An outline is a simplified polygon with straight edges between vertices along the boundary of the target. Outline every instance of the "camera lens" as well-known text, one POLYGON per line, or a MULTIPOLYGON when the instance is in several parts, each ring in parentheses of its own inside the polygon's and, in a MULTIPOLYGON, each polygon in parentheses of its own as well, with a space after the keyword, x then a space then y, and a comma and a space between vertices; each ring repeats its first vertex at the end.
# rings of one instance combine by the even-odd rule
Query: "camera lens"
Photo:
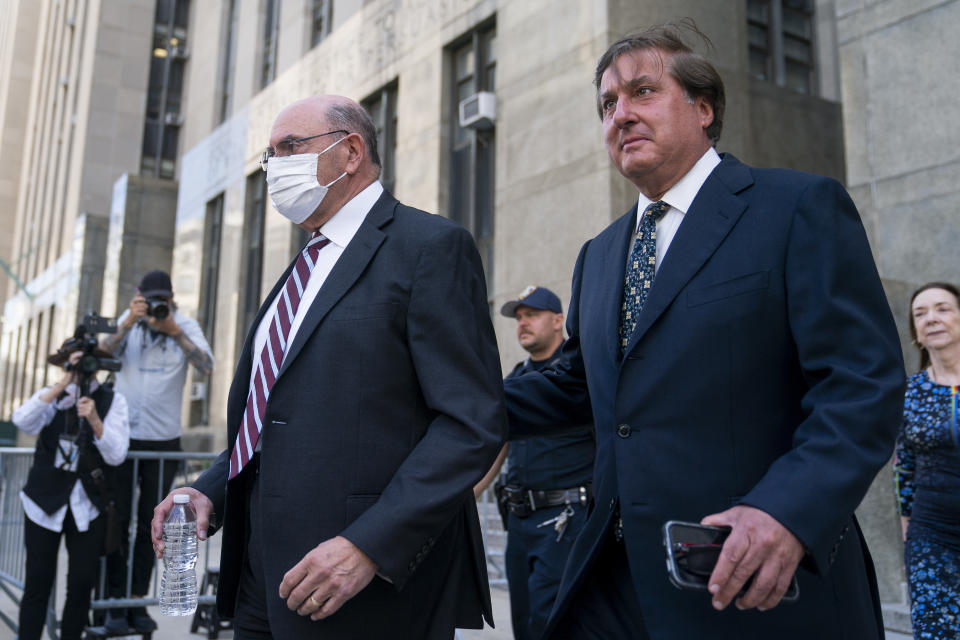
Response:
POLYGON ((91 374, 97 371, 99 367, 99 363, 96 356, 89 354, 85 354, 80 360, 77 367, 83 374, 91 374))
POLYGON ((164 299, 151 299, 147 301, 148 303, 148 309, 147 311, 148 315, 160 320, 165 319, 169 314, 169 305, 164 299))

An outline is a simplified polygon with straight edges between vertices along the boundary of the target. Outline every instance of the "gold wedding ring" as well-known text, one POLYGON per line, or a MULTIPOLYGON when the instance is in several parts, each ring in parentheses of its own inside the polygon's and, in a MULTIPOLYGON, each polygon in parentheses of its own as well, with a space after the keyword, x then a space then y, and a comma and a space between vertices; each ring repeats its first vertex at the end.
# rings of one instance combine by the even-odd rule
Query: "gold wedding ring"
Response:
POLYGON ((318 602, 317 601, 313 596, 312 593, 309 597, 310 602, 319 609, 320 608, 322 607, 322 603, 318 602))

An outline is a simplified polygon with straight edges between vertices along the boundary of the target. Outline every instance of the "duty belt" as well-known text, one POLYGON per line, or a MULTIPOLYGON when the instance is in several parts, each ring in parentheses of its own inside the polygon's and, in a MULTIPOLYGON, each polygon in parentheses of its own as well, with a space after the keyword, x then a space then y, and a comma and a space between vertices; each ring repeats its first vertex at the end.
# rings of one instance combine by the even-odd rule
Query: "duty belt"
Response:
POLYGON ((505 506, 512 513, 521 518, 525 518, 537 510, 566 504, 570 505, 579 504, 585 506, 592 494, 590 483, 572 488, 556 490, 534 490, 515 485, 506 485, 502 487, 505 506))

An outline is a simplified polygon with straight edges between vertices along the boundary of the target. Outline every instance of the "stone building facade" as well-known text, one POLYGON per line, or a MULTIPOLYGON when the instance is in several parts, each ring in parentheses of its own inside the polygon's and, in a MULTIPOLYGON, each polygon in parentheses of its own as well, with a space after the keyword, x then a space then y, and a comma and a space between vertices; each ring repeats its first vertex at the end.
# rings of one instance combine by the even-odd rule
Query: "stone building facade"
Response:
MULTIPOLYGON (((960 150, 960 128, 955 124, 960 112, 955 96, 960 94, 960 74, 956 63, 960 55, 960 41, 954 36, 960 23, 960 2, 953 0, 834 0, 830 3, 834 19, 840 67, 846 173, 846 184, 864 220, 885 289, 899 328, 908 374, 918 370, 918 354, 909 337, 909 297, 923 283, 933 281, 960 282, 960 150)), ((882 600, 890 604, 885 612, 890 628, 909 630, 907 600, 903 584, 902 541, 895 511, 891 466, 881 471, 858 513, 877 565, 882 600)))
MULTIPOLYGON (((272 119, 284 104, 318 92, 340 93, 374 107, 386 139, 386 181, 403 202, 459 220, 474 231, 487 268, 492 309, 533 281, 565 293, 580 244, 626 210, 637 195, 610 165, 603 146, 591 82, 595 61, 612 39, 644 24, 689 15, 714 40, 714 56, 728 86, 728 114, 720 148, 756 164, 796 167, 843 178, 843 151, 835 47, 832 37, 816 38, 818 13, 810 11, 806 43, 810 61, 804 93, 752 76, 747 3, 734 2, 719 12, 715 2, 596 3, 536 1, 423 0, 352 2, 222 0, 196 4, 191 22, 211 26, 202 41, 193 37, 184 129, 173 268, 174 286, 182 305, 214 334, 219 373, 209 381, 205 401, 189 399, 194 416, 209 416, 212 437, 219 438, 231 368, 256 306, 288 262, 302 238, 265 200, 257 156, 266 144, 272 119), (492 127, 473 129, 458 126, 458 102, 479 90, 495 94, 496 117, 492 127), (317 45, 311 31, 317 6, 329 5, 329 30, 317 45)), ((505 364, 521 358, 509 320, 494 315, 505 364)))
POLYGON ((126 0, 120 4, 99 0, 8 0, 3 6, 0 30, 4 39, 0 53, 0 156, 3 168, 0 186, 0 223, 3 227, 0 255, 7 267, 2 285, 5 300, 0 348, 0 406, 6 418, 15 406, 47 381, 50 372, 45 359, 73 330, 79 314, 100 309, 108 223, 115 181, 123 172, 139 170, 155 6, 153 0, 126 0))
MULTIPOLYGON (((0 181, 0 217, 15 202, 13 247, 2 258, 12 265, 31 242, 21 238, 39 214, 63 235, 57 250, 22 273, 28 290, 60 292, 32 302, 10 283, 2 333, 4 414, 32 388, 21 374, 44 369, 37 355, 49 351, 34 324, 47 303, 68 326, 80 310, 61 283, 88 276, 90 300, 107 316, 123 310, 141 269, 169 263, 180 308, 200 321, 214 349, 217 367, 210 379, 192 378, 185 399, 187 443, 215 450, 224 447, 226 396, 240 346, 261 301, 304 238, 272 209, 257 160, 279 108, 314 93, 341 93, 368 105, 380 129, 385 184, 405 203, 452 218, 472 229, 485 262, 491 308, 505 368, 522 357, 510 321, 492 312, 531 282, 546 285, 568 300, 571 273, 580 245, 633 205, 636 190, 611 166, 603 146, 591 80, 596 59, 613 39, 645 25, 689 15, 714 43, 709 53, 726 81, 728 106, 720 149, 755 165, 792 167, 832 176, 847 183, 862 212, 895 315, 905 323, 908 292, 927 279, 957 280, 958 155, 955 56, 960 7, 958 0, 600 0, 176 0, 189 7, 187 47, 165 42, 166 55, 182 62, 182 106, 159 119, 178 134, 172 174, 161 180, 143 178, 146 137, 132 130, 158 118, 143 110, 149 94, 146 76, 157 60, 129 54, 158 34, 150 12, 168 0, 123 0, 124 11, 105 11, 100 0, 47 1, 33 19, 39 34, 50 29, 49 12, 85 6, 87 62, 77 65, 85 108, 76 109, 84 152, 74 150, 59 209, 29 204, 35 171, 21 167, 19 185, 0 181), (460 125, 459 102, 480 92, 493 94, 496 114, 477 125, 460 125)), ((903 626, 902 564, 888 471, 881 473, 860 514, 879 565, 883 598, 891 604, 891 624, 903 626)), ((9 112, 39 118, 41 101, 12 112, 0 93, 0 159, 12 159, 8 139, 25 148, 21 163, 51 158, 29 125, 9 138, 9 112)), ((0 71, 10 65, 10 25, 0 21, 0 71)), ((45 49, 37 45, 34 76, 44 73, 45 49)), ((2 88, 26 81, 22 73, 0 81, 2 88)), ((159 149, 153 175, 167 156, 159 149)), ((57 184, 43 178, 52 195, 57 184)))

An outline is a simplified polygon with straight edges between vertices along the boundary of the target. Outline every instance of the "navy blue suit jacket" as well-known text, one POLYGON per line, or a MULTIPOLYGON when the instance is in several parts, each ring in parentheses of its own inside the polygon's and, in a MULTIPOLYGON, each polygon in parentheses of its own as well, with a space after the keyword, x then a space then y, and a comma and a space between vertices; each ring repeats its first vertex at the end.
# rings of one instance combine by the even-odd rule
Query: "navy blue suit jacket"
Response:
MULTIPOLYGON (((266 548, 250 551, 262 553, 271 630, 275 638, 387 638, 421 620, 455 619, 458 627, 480 627, 491 611, 479 521, 472 488, 494 461, 506 430, 500 367, 479 255, 469 233, 449 220, 404 206, 386 192, 377 201, 325 281, 287 353, 266 405, 258 485, 264 516, 250 526, 258 527, 266 548), (390 583, 378 577, 328 619, 315 623, 290 611, 277 594, 283 575, 316 545, 341 534, 370 556, 390 583)), ((247 543, 246 522, 249 507, 243 481, 248 469, 228 482, 228 463, 248 394, 254 332, 293 266, 292 262, 262 306, 247 336, 228 398, 228 448, 194 485, 211 498, 222 521, 223 535, 218 606, 226 616, 234 612, 247 543)))
POLYGON ((698 193, 666 253, 624 358, 618 347, 618 326, 626 257, 636 218, 635 207, 582 247, 574 273, 564 368, 505 382, 511 436, 543 432, 553 425, 580 421, 591 408, 597 436, 594 508, 572 552, 554 617, 555 622, 587 575, 609 528, 615 502, 620 501, 631 573, 651 638, 878 638, 875 581, 869 556, 852 514, 880 467, 890 458, 900 416, 905 375, 898 337, 858 213, 844 189, 835 180, 793 171, 750 168, 726 154, 698 193), (739 503, 763 509, 792 531, 809 550, 799 574, 800 601, 765 612, 713 611, 707 594, 676 590, 668 581, 660 529, 670 519, 695 521, 739 503))

